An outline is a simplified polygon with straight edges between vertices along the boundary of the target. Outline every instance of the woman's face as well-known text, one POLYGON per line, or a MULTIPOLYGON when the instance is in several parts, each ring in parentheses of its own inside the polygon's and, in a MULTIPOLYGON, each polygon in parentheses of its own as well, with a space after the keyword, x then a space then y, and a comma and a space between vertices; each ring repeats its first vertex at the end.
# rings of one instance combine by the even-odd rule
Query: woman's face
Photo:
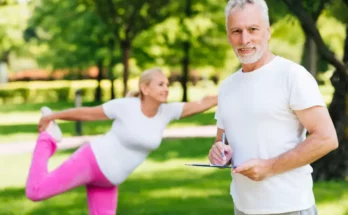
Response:
POLYGON ((147 85, 143 85, 142 87, 142 91, 145 97, 148 97, 160 103, 164 103, 167 102, 168 92, 168 85, 169 83, 167 78, 164 74, 160 73, 155 73, 151 82, 147 85))

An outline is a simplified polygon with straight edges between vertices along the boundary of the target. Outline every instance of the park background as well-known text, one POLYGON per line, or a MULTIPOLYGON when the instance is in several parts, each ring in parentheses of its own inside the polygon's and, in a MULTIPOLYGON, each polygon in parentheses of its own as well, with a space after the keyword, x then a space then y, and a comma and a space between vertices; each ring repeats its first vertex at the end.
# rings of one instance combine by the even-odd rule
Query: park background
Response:
MULTIPOLYGON (((98 105, 110 99, 123 97, 128 90, 136 89, 138 77, 144 69, 155 67, 161 67, 171 81, 169 101, 193 101, 209 94, 216 94, 221 81, 241 66, 226 41, 224 8, 226 0, 180 0, 176 1, 162 0, 72 0, 68 1, 52 0, 0 0, 0 201, 0 214, 87 214, 86 199, 83 187, 43 202, 33 203, 25 198, 24 187, 32 153, 21 150, 20 143, 34 143, 37 135, 36 125, 40 117, 40 106, 47 105, 55 111, 75 106, 76 91, 81 92, 83 106, 98 105), (1 153, 5 146, 14 148, 19 153, 1 153)), ((319 214, 330 215, 348 215, 348 142, 348 0, 268 0, 272 33, 270 48, 275 54, 287 58, 305 66, 316 79, 335 125, 340 143, 340 148, 314 164, 314 188, 319 214)), ((207 162, 207 154, 214 137, 198 137, 176 138, 166 138, 159 149, 151 154, 148 158, 119 189, 118 214, 233 214, 233 204, 228 190, 231 178, 229 170, 189 168, 183 164, 195 162, 207 162)), ((110 128, 111 122, 83 122, 81 132, 77 131, 75 122, 59 122, 65 137, 101 135, 110 128)), ((203 128, 215 125, 213 110, 182 120, 171 123, 168 129, 203 128)), ((75 150, 59 150, 50 161, 50 168, 56 167, 75 150)))

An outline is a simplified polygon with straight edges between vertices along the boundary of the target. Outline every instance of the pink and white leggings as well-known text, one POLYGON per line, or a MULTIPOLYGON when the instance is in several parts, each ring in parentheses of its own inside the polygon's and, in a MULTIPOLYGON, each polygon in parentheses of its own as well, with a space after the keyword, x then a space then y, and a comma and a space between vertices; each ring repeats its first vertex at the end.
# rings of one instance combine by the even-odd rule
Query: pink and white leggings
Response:
POLYGON ((90 215, 112 215, 116 214, 118 192, 118 187, 110 183, 100 170, 93 153, 89 144, 87 144, 81 147, 67 160, 60 166, 51 172, 48 172, 48 159, 52 156, 56 149, 56 144, 53 138, 46 132, 42 132, 39 136, 37 142, 33 155, 32 161, 26 186, 26 196, 33 201, 38 201, 46 199, 83 185, 86 187, 87 193, 88 209, 90 215))

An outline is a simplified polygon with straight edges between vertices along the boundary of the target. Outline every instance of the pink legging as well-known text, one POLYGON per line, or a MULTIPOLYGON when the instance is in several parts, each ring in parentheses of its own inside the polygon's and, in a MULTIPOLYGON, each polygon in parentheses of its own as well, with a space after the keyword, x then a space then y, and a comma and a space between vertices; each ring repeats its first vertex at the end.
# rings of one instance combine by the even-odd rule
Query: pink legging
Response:
POLYGON ((118 187, 110 183, 105 177, 98 167, 96 160, 89 144, 87 144, 78 149, 71 157, 60 166, 53 171, 48 173, 47 165, 48 163, 48 159, 52 156, 56 149, 56 144, 53 138, 45 132, 43 132, 39 135, 33 155, 32 161, 26 186, 26 196, 33 201, 40 201, 54 196, 82 185, 85 185, 87 192, 87 197, 89 214, 94 215, 112 215, 116 214, 117 200, 117 195, 118 187))

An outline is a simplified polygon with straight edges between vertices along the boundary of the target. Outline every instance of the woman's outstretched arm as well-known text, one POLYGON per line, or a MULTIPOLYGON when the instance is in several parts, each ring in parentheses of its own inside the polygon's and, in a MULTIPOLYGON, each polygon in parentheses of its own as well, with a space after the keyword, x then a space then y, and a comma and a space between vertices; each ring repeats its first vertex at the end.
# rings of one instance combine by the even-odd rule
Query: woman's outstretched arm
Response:
POLYGON ((104 112, 102 106, 97 106, 93 107, 87 107, 73 108, 57 112, 55 112, 49 115, 43 116, 40 120, 40 121, 38 125, 38 130, 41 131, 45 130, 48 125, 50 121, 59 119, 59 120, 80 121, 92 121, 103 120, 107 120, 109 119, 104 112))
POLYGON ((185 103, 183 109, 182 114, 180 118, 182 118, 190 116, 198 113, 203 112, 217 105, 218 100, 218 96, 205 96, 204 98, 198 101, 190 102, 185 103))

